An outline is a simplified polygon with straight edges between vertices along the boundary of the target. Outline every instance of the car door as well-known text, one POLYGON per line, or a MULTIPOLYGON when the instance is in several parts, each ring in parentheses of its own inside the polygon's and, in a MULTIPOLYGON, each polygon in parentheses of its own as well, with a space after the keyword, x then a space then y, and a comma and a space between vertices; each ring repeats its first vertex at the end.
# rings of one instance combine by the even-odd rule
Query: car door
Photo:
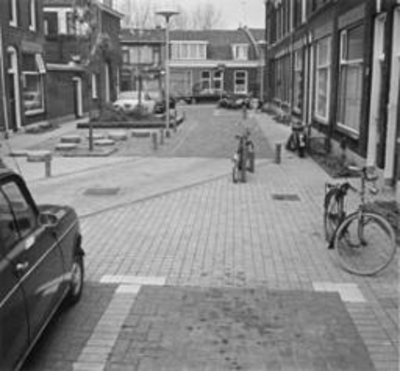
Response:
POLYGON ((19 268, 19 274, 26 300, 28 313, 30 336, 30 341, 34 340, 42 328, 49 320, 52 313, 61 298, 61 289, 64 277, 62 257, 57 241, 54 227, 43 227, 38 224, 38 211, 32 199, 21 181, 16 178, 15 180, 3 185, 2 189, 10 201, 20 239, 12 259, 19 268))
POLYGON ((27 350, 29 343, 28 323, 25 300, 21 282, 18 277, 18 268, 10 257, 14 254, 14 250, 17 248, 19 237, 14 218, 8 201, 0 187, 0 293, 0 370, 9 370, 14 368, 22 354, 27 350))

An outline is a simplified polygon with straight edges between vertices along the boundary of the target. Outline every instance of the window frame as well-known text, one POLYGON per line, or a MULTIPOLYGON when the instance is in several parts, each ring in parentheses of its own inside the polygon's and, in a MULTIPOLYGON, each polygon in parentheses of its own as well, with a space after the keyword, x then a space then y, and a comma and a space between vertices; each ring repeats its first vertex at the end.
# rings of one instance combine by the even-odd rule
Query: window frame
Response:
POLYGON ((315 73, 315 83, 314 87, 315 91, 314 102, 314 117, 320 122, 327 124, 329 119, 330 113, 331 86, 332 66, 332 37, 333 36, 329 35, 319 39, 316 43, 315 73), (318 110, 319 88, 320 72, 327 71, 327 84, 325 94, 326 92, 326 103, 324 109, 326 113, 324 117, 318 110), (320 52, 321 46, 323 42, 327 42, 327 54, 325 63, 320 63, 320 52))
POLYGON ((9 12, 9 16, 11 16, 11 18, 9 20, 9 25, 15 27, 19 26, 18 25, 18 11, 17 0, 9 0, 10 11, 9 12))
MULTIPOLYGON (((40 102, 40 108, 26 109, 24 106, 24 114, 27 116, 31 116, 43 113, 45 112, 45 90, 44 86, 45 82, 44 77, 45 73, 46 73, 43 59, 41 54, 37 53, 24 53, 34 55, 33 56, 36 69, 35 71, 27 71, 23 70, 21 71, 23 86, 24 89, 27 84, 27 76, 36 76, 38 80, 40 97, 41 97, 40 102)), ((25 58, 23 53, 22 58, 25 58)))
POLYGON ((234 44, 233 46, 232 44, 233 52, 233 59, 242 61, 250 59, 249 58, 249 48, 248 44, 234 44))
POLYGON ((234 93, 237 94, 247 94, 248 92, 248 71, 244 70, 235 70, 234 73, 234 93), (238 74, 240 74, 243 73, 244 77, 244 87, 243 91, 238 89, 239 84, 237 84, 237 80, 239 79, 238 74))
MULTIPOLYGON (((341 100, 342 79, 343 71, 349 67, 358 66, 361 68, 361 75, 364 70, 364 54, 363 58, 349 59, 348 55, 349 31, 356 29, 359 27, 361 27, 363 31, 363 42, 365 42, 365 26, 362 22, 357 24, 354 24, 341 30, 339 39, 340 41, 339 70, 338 77, 338 87, 337 122, 337 126, 349 135, 354 138, 359 138, 361 130, 361 124, 362 102, 360 105, 358 113, 359 115, 359 120, 357 124, 358 129, 348 125, 346 123, 339 121, 343 119, 343 108, 341 100)), ((362 101, 363 93, 362 94, 363 79, 361 78, 360 100, 362 101)), ((363 45, 363 53, 364 51, 364 43, 363 45)))
POLYGON ((36 14, 37 4, 36 0, 30 0, 29 5, 29 30, 35 32, 37 31, 37 23, 36 14))

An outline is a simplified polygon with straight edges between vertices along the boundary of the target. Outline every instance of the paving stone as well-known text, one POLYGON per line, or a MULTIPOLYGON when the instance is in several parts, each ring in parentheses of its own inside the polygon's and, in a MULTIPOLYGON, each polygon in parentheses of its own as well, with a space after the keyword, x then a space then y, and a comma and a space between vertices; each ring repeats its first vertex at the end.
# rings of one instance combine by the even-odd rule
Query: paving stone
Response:
MULTIPOLYGON (((330 369, 338 371, 351 370, 374 370, 367 349, 338 294, 300 291, 271 291, 263 289, 245 289, 177 287, 169 286, 144 286, 139 293, 128 317, 126 323, 132 315, 140 318, 138 325, 132 328, 123 326, 115 347, 123 340, 121 347, 127 354, 134 355, 133 361, 140 361, 139 370, 154 369, 161 366, 157 360, 162 360, 162 366, 167 370, 201 369, 230 370, 253 370, 272 369, 315 370, 330 369), (129 339, 140 337, 145 342, 141 347, 144 358, 135 353, 138 346, 131 344, 130 349, 126 351, 126 337, 122 334, 129 330, 129 339), (160 296, 166 300, 160 301, 160 296)), ((113 354, 112 363, 123 362, 113 354)))

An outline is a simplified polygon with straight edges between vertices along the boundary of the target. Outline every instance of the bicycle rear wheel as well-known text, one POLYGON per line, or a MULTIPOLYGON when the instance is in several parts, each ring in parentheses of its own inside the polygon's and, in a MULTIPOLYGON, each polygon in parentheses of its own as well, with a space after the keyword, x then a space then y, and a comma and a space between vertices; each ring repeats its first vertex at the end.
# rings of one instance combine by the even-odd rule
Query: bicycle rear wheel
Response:
POLYGON ((338 195, 337 197, 338 189, 332 189, 325 195, 324 206, 324 222, 325 238, 327 242, 331 242, 334 234, 340 222, 344 218, 343 203, 339 202, 338 195))
POLYGON ((346 271, 354 274, 364 276, 377 274, 388 266, 395 256, 396 248, 395 237, 393 229, 387 220, 375 213, 364 213, 360 216, 357 212, 348 216, 339 226, 334 237, 333 245, 336 250, 339 263, 346 271))

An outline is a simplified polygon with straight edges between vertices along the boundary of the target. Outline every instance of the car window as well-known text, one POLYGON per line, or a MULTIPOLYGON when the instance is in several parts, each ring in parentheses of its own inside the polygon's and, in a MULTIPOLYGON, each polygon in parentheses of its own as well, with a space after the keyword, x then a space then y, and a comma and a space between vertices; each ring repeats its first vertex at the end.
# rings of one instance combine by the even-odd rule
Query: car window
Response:
POLYGON ((9 202, 4 193, 0 188, 0 249, 0 253, 7 254, 10 250, 17 242, 19 239, 19 235, 15 220, 9 202))
POLYGON ((27 201, 17 184, 13 182, 10 182, 2 186, 2 190, 9 202, 10 207, 14 216, 16 225, 18 230, 22 239, 37 227, 37 219, 34 211, 31 206, 27 201))

